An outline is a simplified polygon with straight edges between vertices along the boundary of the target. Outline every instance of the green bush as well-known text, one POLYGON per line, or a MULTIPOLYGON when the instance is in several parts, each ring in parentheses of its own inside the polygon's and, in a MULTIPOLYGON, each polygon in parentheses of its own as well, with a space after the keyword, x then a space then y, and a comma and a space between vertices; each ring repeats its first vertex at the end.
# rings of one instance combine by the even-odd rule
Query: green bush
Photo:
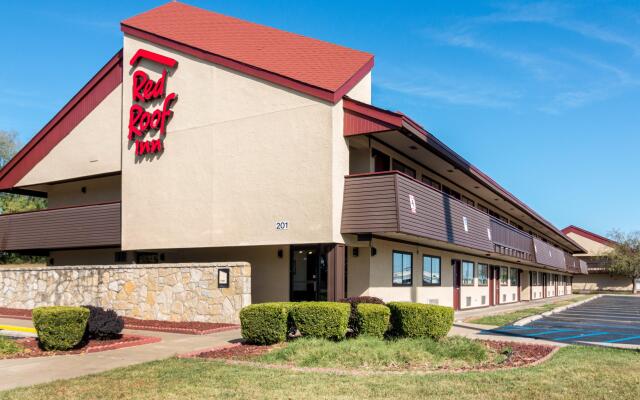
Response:
POLYGON ((349 303, 325 302, 302 302, 295 305, 290 311, 296 327, 300 332, 304 336, 334 340, 341 340, 345 338, 347 332, 350 309, 349 303))
POLYGON ((289 330, 288 317, 288 303, 261 303, 247 306, 240 311, 241 333, 244 340, 249 343, 260 345, 268 345, 285 341, 289 330))
POLYGON ((454 312, 452 308, 443 306, 424 304, 405 302, 393 302, 387 304, 391 312, 391 317, 392 335, 399 337, 428 337, 435 340, 439 340, 446 336, 453 324, 454 312))
POLYGON ((81 342, 85 334, 90 312, 87 308, 81 307, 54 306, 52 307, 41 307, 33 309, 32 317, 33 323, 38 335, 39 342, 43 349, 48 350, 68 350, 73 348, 81 342))
POLYGON ((356 324, 358 335, 383 338, 389 327, 390 315, 390 310, 386 305, 375 304, 359 303, 356 308, 356 324))

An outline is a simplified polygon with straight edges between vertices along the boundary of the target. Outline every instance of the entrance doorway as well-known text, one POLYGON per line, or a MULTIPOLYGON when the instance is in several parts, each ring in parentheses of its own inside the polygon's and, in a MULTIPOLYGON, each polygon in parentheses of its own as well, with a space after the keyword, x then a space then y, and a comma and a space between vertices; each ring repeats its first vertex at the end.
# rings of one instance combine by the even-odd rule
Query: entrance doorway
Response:
POLYGON ((326 301, 327 297, 328 267, 326 249, 321 245, 312 245, 308 246, 291 246, 290 283, 290 301, 326 301))
POLYGON ((453 300, 454 310, 460 310, 461 306, 460 307, 461 285, 461 264, 460 260, 452 259, 451 263, 453 272, 453 300))

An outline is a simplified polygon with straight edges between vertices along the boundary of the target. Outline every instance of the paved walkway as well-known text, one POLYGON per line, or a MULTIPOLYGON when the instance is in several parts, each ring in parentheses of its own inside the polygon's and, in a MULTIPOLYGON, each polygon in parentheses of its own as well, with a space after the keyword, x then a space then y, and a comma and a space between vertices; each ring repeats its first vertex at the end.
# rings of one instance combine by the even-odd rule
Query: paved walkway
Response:
POLYGON ((459 311, 455 312, 455 321, 463 321, 471 318, 475 318, 492 315, 500 314, 517 310, 531 308, 547 304, 578 298, 585 295, 566 295, 564 296, 547 298, 529 301, 507 304, 483 308, 459 311))
MULTIPOLYGON (((240 339, 240 330, 235 330, 205 335, 190 335, 145 331, 125 330, 126 333, 133 333, 146 336, 161 337, 162 341, 158 343, 96 353, 47 357, 41 357, 26 359, 0 360, 0 390, 4 390, 48 382, 60 379, 67 379, 105 371, 120 367, 156 360, 168 358, 174 355, 195 351, 225 344, 240 339)), ((31 321, 23 320, 0 318, 0 325, 31 326, 31 321)))

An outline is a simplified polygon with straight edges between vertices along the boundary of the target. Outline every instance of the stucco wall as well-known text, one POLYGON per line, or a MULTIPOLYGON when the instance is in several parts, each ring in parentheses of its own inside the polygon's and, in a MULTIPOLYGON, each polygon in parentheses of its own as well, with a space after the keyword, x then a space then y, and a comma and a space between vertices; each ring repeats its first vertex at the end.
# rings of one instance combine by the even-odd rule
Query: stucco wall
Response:
POLYGON ((64 180, 100 174, 111 173, 120 171, 121 139, 121 117, 122 84, 115 89, 33 168, 20 180, 16 186, 23 186, 64 180))
POLYGON ((83 205, 117 201, 121 201, 120 190, 121 180, 119 175, 110 176, 84 180, 61 183, 47 186, 48 194, 47 202, 49 208, 83 205), (81 188, 85 188, 84 193, 81 188))
MULTIPOLYGON (((167 92, 179 95, 168 126, 162 155, 137 161, 123 128, 122 156, 123 249, 181 248, 304 243, 341 242, 339 221, 342 205, 343 176, 348 173, 348 151, 342 132, 342 104, 332 105, 298 93, 125 35, 124 44, 124 59, 128 61, 136 50, 143 48, 175 58, 178 62, 177 69, 167 77, 167 92), (288 230, 276 230, 277 221, 288 221, 288 230)), ((124 70, 123 125, 127 127, 131 96, 132 70, 124 70)), ((159 77, 159 69, 144 60, 139 64, 154 80, 159 77)))
POLYGON ((572 239, 580 245, 587 250, 586 256, 596 256, 605 254, 611 251, 612 248, 604 244, 595 241, 573 232, 568 232, 567 236, 572 239))
POLYGON ((239 323, 239 309, 251 303, 251 266, 247 263, 222 263, 142 264, 138 265, 68 266, 27 269, 0 269, 0 306, 5 307, 28 309, 40 306, 61 305, 96 305, 116 310, 120 315, 137 318, 178 321, 195 321, 239 323), (218 288, 218 272, 219 268, 229 268, 229 288, 218 288))
POLYGON ((573 278, 573 291, 631 291, 633 288, 630 279, 625 278, 618 276, 612 276, 608 274, 591 274, 585 275, 578 275, 573 278))

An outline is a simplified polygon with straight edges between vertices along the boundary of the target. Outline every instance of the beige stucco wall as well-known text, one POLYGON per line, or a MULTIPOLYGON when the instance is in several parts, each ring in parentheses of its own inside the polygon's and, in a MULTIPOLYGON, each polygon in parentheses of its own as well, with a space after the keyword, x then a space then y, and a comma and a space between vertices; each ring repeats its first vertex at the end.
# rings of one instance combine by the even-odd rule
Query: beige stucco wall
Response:
POLYGON ((578 275, 573 278, 573 290, 578 291, 631 291, 632 287, 631 280, 629 279, 618 276, 612 276, 608 274, 591 274, 585 275, 578 275))
POLYGON ((122 84, 115 89, 59 143, 18 182, 16 186, 25 186, 43 183, 52 182, 120 171, 121 141, 121 115, 122 84))
POLYGON ((477 278, 474 278, 474 282, 473 286, 461 286, 460 293, 460 309, 471 308, 480 307, 489 305, 490 287, 488 286, 479 286, 477 278), (470 302, 467 306, 467 297, 469 297, 470 302), (482 301, 484 295, 484 304, 482 301))
MULTIPOLYGON (((175 72, 167 78, 167 93, 176 92, 179 97, 173 108, 174 114, 168 126, 163 154, 150 160, 137 161, 123 131, 123 175, 122 188, 123 210, 123 249, 172 248, 331 242, 341 241, 339 220, 342 204, 343 177, 348 171, 348 151, 342 133, 342 104, 332 105, 236 72, 125 36, 124 45, 124 59, 128 60, 140 47, 175 58, 179 63, 175 72), (288 221, 288 230, 276 230, 277 221, 288 221)), ((125 70, 124 82, 123 111, 127 116, 131 103, 131 71, 125 70)), ((149 70, 145 60, 140 64, 156 80, 160 69, 149 70)), ((128 116, 122 120, 126 128, 128 116)))
POLYGON ((347 96, 353 99, 369 104, 371 104, 371 96, 372 92, 371 88, 372 82, 372 73, 371 71, 360 80, 347 94, 347 96))
POLYGON ((121 182, 120 175, 104 177, 63 183, 47 186, 48 194, 48 208, 52 208, 91 204, 120 201, 120 188, 121 182), (85 193, 82 192, 82 188, 85 188, 85 193))
POLYGON ((370 276, 371 251, 369 247, 358 247, 358 257, 353 256, 353 247, 349 247, 347 253, 347 297, 358 296, 362 296, 367 294, 369 288, 370 276))
POLYGON ((568 232, 567 236, 572 239, 588 251, 585 255, 590 256, 594 256, 603 255, 611 251, 612 249, 611 247, 596 241, 590 239, 580 235, 573 232, 568 232))

